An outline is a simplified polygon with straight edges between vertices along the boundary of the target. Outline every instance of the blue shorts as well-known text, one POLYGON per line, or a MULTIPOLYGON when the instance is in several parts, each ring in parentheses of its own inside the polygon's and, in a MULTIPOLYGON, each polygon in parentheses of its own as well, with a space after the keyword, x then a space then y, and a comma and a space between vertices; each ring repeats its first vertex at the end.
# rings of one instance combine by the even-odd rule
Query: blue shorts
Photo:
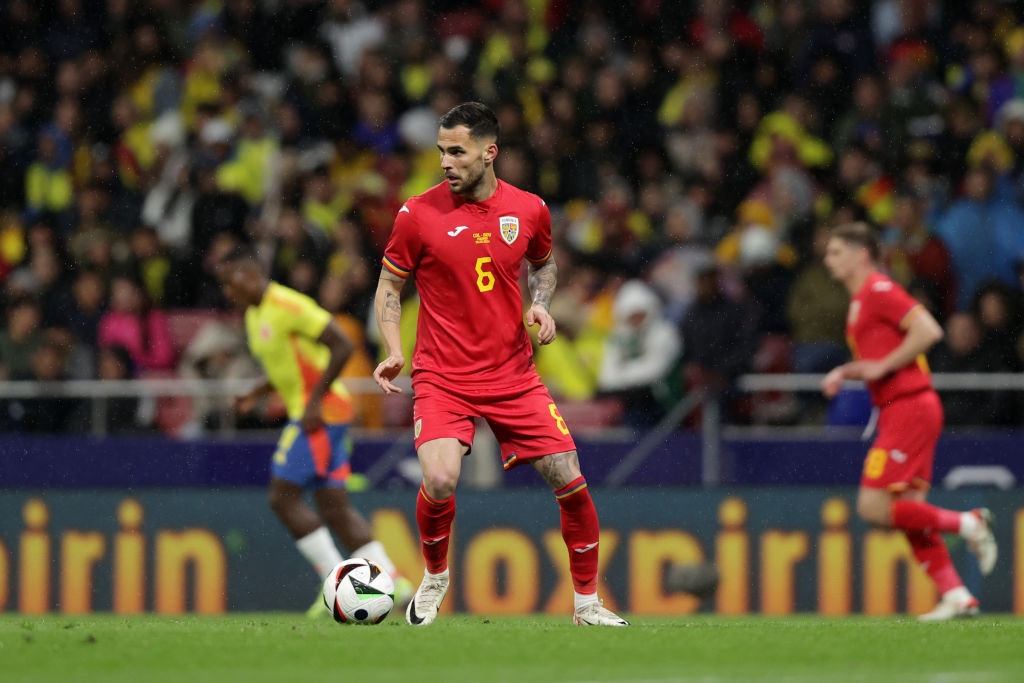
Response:
POLYGON ((271 469, 272 476, 305 487, 318 488, 323 486, 334 487, 344 487, 351 471, 348 455, 350 451, 350 443, 347 437, 347 425, 328 425, 314 433, 306 434, 296 420, 287 424, 283 430, 272 458, 271 469))

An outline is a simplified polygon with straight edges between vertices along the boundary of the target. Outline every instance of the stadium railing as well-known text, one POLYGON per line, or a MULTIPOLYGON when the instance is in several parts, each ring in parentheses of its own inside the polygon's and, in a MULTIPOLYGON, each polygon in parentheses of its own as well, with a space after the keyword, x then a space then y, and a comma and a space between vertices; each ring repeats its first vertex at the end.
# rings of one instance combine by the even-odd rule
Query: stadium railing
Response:
MULTIPOLYGON (((246 392, 254 386, 255 379, 216 380, 212 379, 149 378, 130 380, 72 380, 52 382, 20 381, 0 381, 0 400, 55 398, 85 399, 90 402, 90 424, 92 436, 103 436, 105 432, 107 400, 118 398, 160 399, 165 397, 206 398, 229 398, 246 392)), ((685 396, 654 426, 643 434, 609 475, 605 483, 612 485, 620 481, 626 481, 681 423, 699 412, 702 481, 707 485, 715 485, 721 482, 721 448, 724 426, 718 397, 703 391, 693 391, 685 396)), ((970 373, 956 374, 940 373, 931 376, 938 391, 1024 391, 1024 374, 1008 373, 970 373)), ((737 379, 737 390, 746 394, 777 392, 786 393, 818 392, 823 375, 768 373, 743 375, 737 379)), ((346 385, 353 394, 376 394, 379 390, 372 378, 345 378, 346 385)), ((407 376, 397 380, 409 397, 411 385, 407 376)), ((232 432, 233 419, 223 419, 221 432, 232 432)), ((231 417, 230 401, 223 401, 225 417, 231 417)), ((848 382, 843 385, 855 388, 864 386, 857 382, 848 382)))

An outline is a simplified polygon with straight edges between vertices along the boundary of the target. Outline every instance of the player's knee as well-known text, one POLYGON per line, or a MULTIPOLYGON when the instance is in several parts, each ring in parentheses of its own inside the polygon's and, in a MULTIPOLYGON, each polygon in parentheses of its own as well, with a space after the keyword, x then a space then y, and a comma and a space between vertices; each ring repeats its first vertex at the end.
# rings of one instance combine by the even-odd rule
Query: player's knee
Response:
POLYGON ((289 508, 291 502, 290 497, 272 488, 269 493, 268 498, 268 504, 272 511, 279 516, 285 513, 289 508))
POLYGON ((448 498, 455 493, 458 477, 457 473, 445 471, 424 473, 423 483, 427 494, 432 498, 436 500, 443 500, 448 498))
POLYGON ((862 498, 857 500, 856 508, 858 516, 864 521, 870 524, 880 526, 888 526, 889 522, 889 512, 887 508, 883 508, 874 501, 868 500, 862 498))

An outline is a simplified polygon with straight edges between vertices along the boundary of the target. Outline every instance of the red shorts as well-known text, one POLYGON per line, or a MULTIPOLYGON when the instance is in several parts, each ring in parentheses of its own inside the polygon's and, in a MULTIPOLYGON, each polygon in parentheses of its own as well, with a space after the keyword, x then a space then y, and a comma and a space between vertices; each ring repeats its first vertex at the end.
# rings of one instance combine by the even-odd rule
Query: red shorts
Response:
POLYGON ((576 447, 568 429, 549 393, 535 372, 531 377, 526 377, 522 383, 507 390, 452 388, 421 380, 414 382, 414 435, 416 448, 429 441, 440 438, 456 438, 467 445, 471 445, 475 434, 474 417, 486 419, 499 444, 504 469, 509 469, 526 461, 552 454, 573 451, 576 447))
POLYGON ((925 490, 930 487, 934 456, 934 450, 943 426, 943 409, 938 395, 932 389, 907 396, 899 397, 880 411, 877 437, 867 455, 861 479, 861 486, 898 492, 913 488, 925 490))

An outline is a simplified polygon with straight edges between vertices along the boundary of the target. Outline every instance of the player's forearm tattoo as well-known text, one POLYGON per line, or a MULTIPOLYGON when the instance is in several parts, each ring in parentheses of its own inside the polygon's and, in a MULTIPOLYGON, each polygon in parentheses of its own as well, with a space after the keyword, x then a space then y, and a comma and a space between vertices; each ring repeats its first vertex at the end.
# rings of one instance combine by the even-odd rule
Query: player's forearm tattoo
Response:
POLYGON ((382 315, 382 322, 389 323, 400 323, 401 317, 401 308, 400 297, 393 292, 389 291, 385 293, 385 298, 382 315))
POLYGON ((541 475, 549 486, 553 489, 561 488, 580 476, 580 469, 576 451, 567 452, 543 456, 532 461, 535 468, 541 475))
POLYGON ((545 263, 537 268, 531 267, 529 271, 528 282, 532 298, 532 303, 548 309, 557 284, 557 268, 554 259, 550 259, 545 263))

